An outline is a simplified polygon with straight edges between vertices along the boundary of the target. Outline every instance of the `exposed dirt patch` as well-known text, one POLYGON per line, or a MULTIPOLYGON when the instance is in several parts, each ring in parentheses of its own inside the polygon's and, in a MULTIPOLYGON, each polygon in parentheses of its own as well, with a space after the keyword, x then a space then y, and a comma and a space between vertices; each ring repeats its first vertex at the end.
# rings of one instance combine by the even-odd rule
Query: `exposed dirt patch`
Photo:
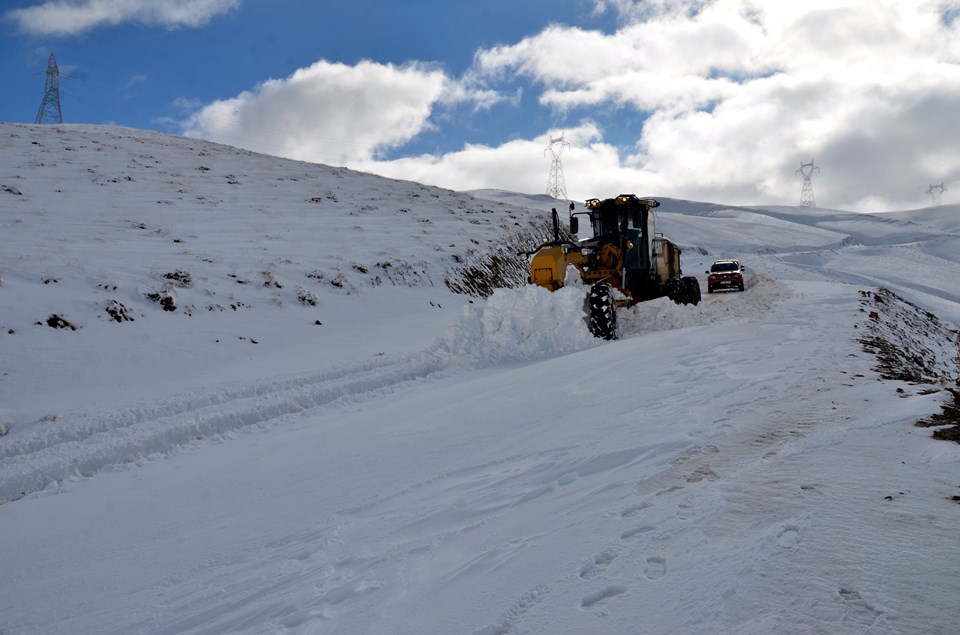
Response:
POLYGON ((952 400, 944 405, 941 413, 938 413, 926 419, 919 421, 915 424, 919 427, 933 427, 950 426, 935 430, 932 436, 936 439, 952 441, 960 443, 960 390, 948 389, 953 396, 952 400))
POLYGON ((109 300, 105 310, 109 317, 117 322, 134 321, 133 313, 124 305, 118 301, 114 300, 109 300))
POLYGON ((145 293, 146 298, 161 305, 164 311, 169 311, 171 312, 176 310, 176 300, 170 289, 166 288, 160 290, 160 291, 145 293))
POLYGON ((61 316, 56 314, 52 314, 46 319, 46 323, 50 328, 64 329, 68 329, 73 331, 77 331, 77 326, 73 324, 61 316))
POLYGON ((297 288, 297 296, 298 300, 302 305, 307 306, 317 306, 318 301, 316 296, 312 293, 301 288, 297 288))
MULTIPOLYGON (((528 252, 537 247, 542 241, 553 238, 553 221, 550 215, 543 214, 533 219, 525 226, 517 226, 503 236, 499 243, 482 250, 471 248, 463 255, 454 253, 451 257, 456 264, 446 273, 444 281, 448 289, 456 293, 479 297, 488 297, 498 288, 515 288, 523 286, 528 283, 529 271, 528 252)), ((561 226, 560 230, 561 238, 568 240, 573 239, 566 228, 561 226)))
MULTIPOLYGON (((878 364, 875 369, 885 379, 937 386, 935 391, 946 390, 953 396, 943 406, 942 412, 915 423, 921 427, 938 427, 933 433, 933 438, 960 443, 960 333, 950 328, 935 315, 917 306, 886 289, 881 288, 876 291, 861 291, 861 311, 867 313, 866 327, 867 335, 859 340, 865 350, 877 356, 878 364)), ((932 390, 920 391, 929 395, 932 390)))
POLYGON ((190 288, 192 285, 192 276, 188 272, 180 270, 166 273, 161 276, 165 279, 170 280, 178 286, 185 288, 190 288))

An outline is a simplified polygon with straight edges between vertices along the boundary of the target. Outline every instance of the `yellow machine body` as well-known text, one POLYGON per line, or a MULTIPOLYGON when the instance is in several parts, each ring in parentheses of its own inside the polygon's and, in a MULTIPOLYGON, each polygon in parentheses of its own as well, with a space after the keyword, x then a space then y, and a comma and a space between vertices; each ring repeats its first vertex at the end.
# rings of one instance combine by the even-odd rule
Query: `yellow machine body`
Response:
MULTIPOLYGON (((569 265, 577 270, 582 281, 590 285, 601 280, 606 280, 614 287, 629 296, 629 291, 622 286, 621 250, 614 245, 602 244, 591 250, 577 251, 566 245, 551 246, 542 248, 532 256, 530 264, 530 283, 555 291, 565 285, 569 265)), ((628 242, 628 249, 633 245, 628 242)))
POLYGON ((652 210, 660 205, 655 199, 641 199, 629 193, 608 199, 589 199, 586 203, 587 212, 575 212, 575 205, 570 205, 570 235, 578 234, 579 216, 586 216, 594 236, 577 242, 561 235, 558 212, 553 208, 553 240, 546 240, 532 252, 528 252, 530 268, 529 282, 555 292, 565 285, 570 267, 574 268, 583 282, 590 287, 586 298, 587 322, 591 332, 596 337, 609 340, 617 337, 617 308, 665 296, 680 304, 698 304, 700 300, 699 283, 695 277, 682 275, 680 267, 680 247, 655 232, 652 210))
POLYGON ((591 286, 603 282, 615 290, 616 305, 623 306, 667 295, 683 303, 699 302, 699 287, 695 278, 683 276, 680 265, 680 247, 656 232, 652 210, 660 205, 657 200, 624 194, 610 199, 589 199, 585 205, 587 212, 574 212, 575 206, 571 204, 571 234, 577 234, 577 215, 586 216, 594 236, 575 243, 561 236, 558 214, 554 208, 554 235, 552 241, 546 241, 530 254, 530 283, 555 291, 566 284, 569 267, 574 266, 584 284, 591 286))

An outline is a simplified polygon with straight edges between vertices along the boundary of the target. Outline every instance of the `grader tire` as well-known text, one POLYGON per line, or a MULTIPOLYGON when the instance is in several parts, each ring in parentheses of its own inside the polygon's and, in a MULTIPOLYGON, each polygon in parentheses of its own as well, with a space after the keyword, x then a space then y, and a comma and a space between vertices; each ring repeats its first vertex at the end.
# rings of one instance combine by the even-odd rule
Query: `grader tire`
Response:
POLYGON ((617 336, 616 306, 614 300, 611 286, 605 282, 599 282, 591 287, 588 297, 589 321, 590 331, 595 337, 606 340, 615 340, 617 336))
POLYGON ((687 289, 680 278, 671 278, 666 283, 665 288, 667 296, 676 304, 687 304, 687 289))
POLYGON ((696 277, 689 276, 682 278, 682 281, 686 291, 686 295, 687 303, 697 306, 702 298, 699 283, 696 277))

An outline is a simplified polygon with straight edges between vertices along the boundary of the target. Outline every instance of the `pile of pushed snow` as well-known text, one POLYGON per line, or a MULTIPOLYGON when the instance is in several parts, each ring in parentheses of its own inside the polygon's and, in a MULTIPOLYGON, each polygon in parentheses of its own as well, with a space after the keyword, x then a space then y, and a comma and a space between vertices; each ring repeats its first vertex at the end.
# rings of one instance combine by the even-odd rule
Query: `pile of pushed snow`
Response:
MULTIPOLYGON (((137 403, 127 408, 79 412, 16 426, 0 447, 0 504, 55 485, 65 479, 91 475, 111 465, 120 465, 168 453, 197 440, 228 433, 248 426, 281 423, 286 416, 345 400, 361 400, 411 381, 422 380, 441 370, 494 367, 554 357, 608 343, 592 336, 587 325, 586 298, 588 287, 575 281, 554 293, 537 286, 497 290, 488 298, 467 304, 462 315, 425 351, 392 358, 384 357, 363 363, 284 377, 268 383, 243 384, 218 393, 202 392, 197 395, 179 395, 149 403, 137 403)), ((705 325, 716 321, 754 317, 768 310, 784 292, 784 285, 770 278, 754 275, 746 293, 715 294, 697 305, 677 305, 665 297, 618 311, 621 338, 641 337, 650 332, 705 325)), ((11 431, 5 425, 1 434, 11 431)))
POLYGON ((470 303, 465 308, 462 317, 439 338, 435 353, 449 357, 458 364, 468 366, 484 366, 532 360, 569 353, 598 345, 601 341, 594 338, 587 329, 585 307, 586 288, 580 285, 568 286, 552 293, 541 287, 532 285, 515 289, 498 289, 487 299, 470 303))
MULTIPOLYGON (((498 289, 488 299, 473 301, 465 307, 463 315, 438 340, 432 353, 450 359, 454 365, 479 367, 534 360, 570 353, 604 343, 591 335, 587 322, 586 298, 588 287, 576 281, 554 292, 532 285, 515 289, 498 289)), ((765 275, 755 273, 749 277, 745 293, 730 292, 706 295, 698 305, 679 305, 665 297, 618 309, 618 336, 622 339, 653 332, 708 325, 720 321, 750 319, 768 312, 789 293, 785 285, 765 275)))
POLYGON ((702 300, 698 305, 679 305, 665 297, 641 303, 618 311, 619 330, 621 338, 653 332, 706 325, 722 321, 750 319, 767 313, 790 293, 786 285, 766 275, 753 273, 747 279, 745 292, 728 291, 711 294, 704 293, 702 300))

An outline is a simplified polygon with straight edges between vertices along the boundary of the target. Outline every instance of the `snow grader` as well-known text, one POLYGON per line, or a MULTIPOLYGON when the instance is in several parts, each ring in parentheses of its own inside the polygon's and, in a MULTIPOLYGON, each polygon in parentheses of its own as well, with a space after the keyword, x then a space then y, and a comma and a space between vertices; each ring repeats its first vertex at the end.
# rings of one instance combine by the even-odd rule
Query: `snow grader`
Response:
POLYGON ((615 198, 586 200, 586 211, 575 211, 575 204, 570 204, 570 234, 578 234, 580 216, 586 216, 594 236, 575 242, 561 236, 558 212, 553 208, 553 241, 547 240, 528 255, 530 259, 530 283, 554 291, 564 286, 571 267, 577 271, 582 282, 590 286, 586 302, 589 329, 595 337, 613 341, 617 336, 616 308, 631 306, 636 303, 666 296, 678 304, 698 304, 701 298, 699 282, 695 276, 683 276, 680 265, 680 247, 656 232, 653 210, 659 206, 658 200, 623 193, 615 198))

